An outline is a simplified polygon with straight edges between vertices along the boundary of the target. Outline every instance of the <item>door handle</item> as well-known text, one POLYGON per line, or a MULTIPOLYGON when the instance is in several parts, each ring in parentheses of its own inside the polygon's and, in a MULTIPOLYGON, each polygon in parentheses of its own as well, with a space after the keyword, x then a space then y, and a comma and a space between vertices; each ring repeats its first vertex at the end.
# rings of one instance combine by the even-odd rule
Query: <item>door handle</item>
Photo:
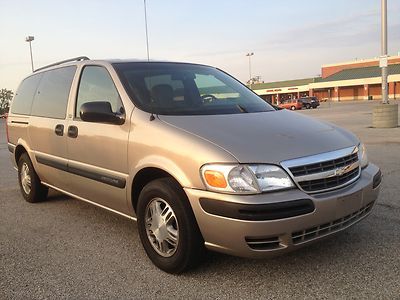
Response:
POLYGON ((68 137, 75 138, 77 138, 78 134, 78 128, 75 126, 72 125, 68 127, 68 137))
POLYGON ((55 134, 59 136, 63 136, 64 130, 64 125, 60 124, 57 124, 55 128, 55 134))

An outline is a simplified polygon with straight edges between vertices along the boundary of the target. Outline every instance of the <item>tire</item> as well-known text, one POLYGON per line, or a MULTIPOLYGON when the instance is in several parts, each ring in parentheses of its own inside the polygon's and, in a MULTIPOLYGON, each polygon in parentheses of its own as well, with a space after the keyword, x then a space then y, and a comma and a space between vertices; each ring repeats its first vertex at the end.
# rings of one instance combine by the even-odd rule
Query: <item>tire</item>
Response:
POLYGON ((291 106, 291 110, 296 110, 296 107, 295 106, 291 106))
POLYGON ((175 180, 171 178, 161 178, 148 183, 141 192, 138 199, 137 212, 138 229, 141 241, 146 252, 151 261, 159 268, 164 271, 169 273, 178 274, 195 267, 203 259, 205 252, 204 241, 202 237, 189 202, 183 190, 175 180), (165 221, 166 217, 170 221, 165 221))
POLYGON ((47 197, 48 192, 48 188, 41 184, 40 180, 38 176, 35 171, 31 161, 27 153, 23 153, 20 158, 18 162, 18 179, 21 192, 24 198, 27 202, 34 203, 44 201, 47 197))
POLYGON ((306 109, 310 109, 311 107, 308 103, 306 106, 306 109))

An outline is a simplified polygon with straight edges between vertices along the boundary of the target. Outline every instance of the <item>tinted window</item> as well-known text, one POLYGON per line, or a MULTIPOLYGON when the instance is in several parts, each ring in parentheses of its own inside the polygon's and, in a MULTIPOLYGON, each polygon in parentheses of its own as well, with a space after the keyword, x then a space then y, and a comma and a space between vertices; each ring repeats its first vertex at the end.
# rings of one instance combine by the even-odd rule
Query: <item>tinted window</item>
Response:
POLYGON ((34 101, 31 114, 37 116, 47 117, 60 119, 64 119, 66 115, 66 110, 72 82, 76 68, 75 66, 70 66, 68 67, 60 68, 45 72, 40 82, 34 101))
POLYGON ((81 77, 79 87, 75 116, 79 118, 81 105, 88 102, 101 101, 105 101, 110 102, 112 108, 115 113, 120 112, 122 105, 120 98, 113 81, 107 70, 105 68, 98 66, 88 66, 84 68, 81 77))
POLYGON ((216 77, 203 74, 196 74, 196 78, 194 80, 199 90, 200 95, 203 99, 209 95, 209 98, 213 96, 219 99, 223 99, 236 98, 240 96, 238 92, 234 90, 231 86, 226 85, 220 80, 216 77))
POLYGON ((12 113, 28 115, 30 114, 32 103, 33 98, 35 94, 40 80, 43 74, 37 74, 27 78, 23 80, 18 89, 13 100, 11 110, 12 113))
POLYGON ((270 111, 274 110, 271 106, 238 81, 220 70, 210 67, 190 64, 168 63, 141 63, 117 63, 113 65, 131 98, 137 106, 146 111, 166 115, 233 114, 270 111))
POLYGON ((170 75, 166 74, 164 75, 154 76, 145 78, 145 82, 147 90, 152 91, 156 86, 161 85, 167 85, 171 87, 172 89, 173 95, 173 99, 176 101, 180 101, 184 100, 184 87, 182 81, 173 79, 170 75))

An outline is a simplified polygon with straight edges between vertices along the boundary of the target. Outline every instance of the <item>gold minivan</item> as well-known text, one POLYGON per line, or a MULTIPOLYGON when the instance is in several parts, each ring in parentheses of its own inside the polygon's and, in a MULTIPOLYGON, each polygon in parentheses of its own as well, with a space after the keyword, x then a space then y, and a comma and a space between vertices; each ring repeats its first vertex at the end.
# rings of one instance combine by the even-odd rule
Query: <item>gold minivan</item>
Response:
POLYGON ((38 69, 22 81, 13 100, 7 123, 8 147, 16 168, 23 197, 29 202, 44 201, 50 188, 137 221, 141 242, 153 263, 166 272, 181 273, 198 263, 207 249, 244 257, 262 258, 294 249, 347 228, 370 214, 379 192, 381 177, 380 169, 368 161, 365 148, 355 135, 334 125, 318 121, 300 114, 271 106, 234 78, 217 68, 198 64, 115 60, 90 60, 85 57, 78 57, 38 69))

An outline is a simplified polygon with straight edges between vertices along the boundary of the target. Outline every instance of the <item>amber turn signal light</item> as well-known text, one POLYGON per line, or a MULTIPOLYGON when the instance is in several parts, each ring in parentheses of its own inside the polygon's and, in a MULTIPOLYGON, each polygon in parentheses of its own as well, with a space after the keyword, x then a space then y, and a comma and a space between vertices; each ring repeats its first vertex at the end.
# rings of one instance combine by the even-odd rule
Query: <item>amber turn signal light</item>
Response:
POLYGON ((227 183, 225 178, 222 172, 210 170, 208 170, 204 172, 204 177, 208 185, 218 188, 225 188, 227 187, 227 183))

